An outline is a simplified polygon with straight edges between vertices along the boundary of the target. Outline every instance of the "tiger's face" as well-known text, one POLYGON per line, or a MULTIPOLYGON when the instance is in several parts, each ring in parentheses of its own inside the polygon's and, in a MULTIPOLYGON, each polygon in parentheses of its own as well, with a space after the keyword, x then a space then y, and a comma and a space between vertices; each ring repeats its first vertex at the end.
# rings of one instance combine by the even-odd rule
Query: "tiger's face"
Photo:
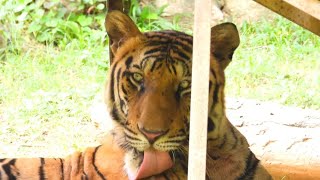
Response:
POLYGON ((185 48, 181 47, 182 38, 175 38, 179 33, 173 32, 172 36, 164 37, 156 37, 166 34, 161 32, 145 34, 141 39, 136 39, 128 40, 127 44, 123 45, 123 50, 119 51, 115 56, 115 61, 111 69, 115 71, 110 75, 109 93, 113 104, 111 113, 113 117, 123 128, 125 136, 126 146, 129 146, 139 151, 143 151, 150 148, 161 151, 177 150, 187 139, 189 120, 191 77, 191 53, 186 50, 192 49, 192 44, 185 45, 185 48))
MULTIPOLYGON (((106 22, 106 28, 110 39, 111 49, 111 54, 114 58, 109 73, 108 83, 106 89, 106 102, 115 125, 114 129, 119 136, 118 142, 130 155, 131 163, 130 168, 137 169, 143 158, 143 153, 146 154, 150 149, 154 152, 167 152, 172 156, 176 153, 181 152, 187 155, 189 127, 190 99, 191 91, 192 49, 192 36, 180 32, 172 31, 168 31, 150 32, 142 34, 129 17, 118 11, 113 11, 107 15, 106 22)), ((210 120, 210 113, 216 114, 217 107, 223 114, 224 110, 223 101, 224 69, 231 60, 233 52, 239 43, 238 32, 233 24, 229 23, 212 28, 212 32, 211 40, 213 44, 211 48, 210 74, 209 115, 210 120), (219 103, 223 106, 214 106, 219 103)), ((220 123, 214 124, 208 121, 208 128, 209 132, 214 130, 213 126, 218 127, 220 123)))

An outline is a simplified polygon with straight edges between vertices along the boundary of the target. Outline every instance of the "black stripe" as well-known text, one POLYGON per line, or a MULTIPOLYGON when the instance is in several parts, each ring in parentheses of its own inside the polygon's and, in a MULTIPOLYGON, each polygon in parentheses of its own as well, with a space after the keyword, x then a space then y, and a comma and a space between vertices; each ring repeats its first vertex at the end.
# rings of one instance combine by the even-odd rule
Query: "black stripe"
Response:
POLYGON ((155 61, 163 60, 165 57, 164 55, 150 55, 145 57, 141 60, 140 65, 142 70, 143 69, 144 69, 146 65, 146 61, 152 60, 155 61))
POLYGON ((233 146, 232 145, 232 149, 235 149, 237 147, 238 141, 238 137, 236 136, 234 128, 231 128, 231 131, 233 136, 235 140, 235 142, 233 146))
POLYGON ((156 68, 156 70, 160 69, 162 67, 163 63, 161 61, 156 68))
POLYGON ((223 148, 225 144, 227 139, 227 135, 225 133, 223 139, 223 140, 221 144, 220 144, 218 148, 221 149, 223 148))
POLYGON ((119 114, 118 116, 118 111, 116 107, 113 107, 111 112, 111 116, 113 120, 120 121, 121 120, 119 114))
MULTIPOLYGON (((121 68, 119 68, 119 71, 118 69, 116 78, 117 82, 117 87, 119 87, 120 79, 120 75, 122 71, 121 72, 121 68)), ((119 88, 118 91, 119 93, 119 88)))
MULTIPOLYGON (((177 179, 178 180, 180 180, 180 177, 175 173, 177 172, 173 171, 172 172, 175 176, 177 179)), ((173 179, 174 179, 174 178, 173 177, 173 179)))
POLYGON ((63 161, 60 157, 59 160, 60 158, 60 164, 61 176, 62 180, 64 180, 64 166, 63 161))
POLYGON ((161 61, 162 60, 158 59, 154 61, 153 62, 153 63, 151 67, 150 71, 153 72, 158 62, 159 64, 161 61))
POLYGON ((126 77, 127 79, 131 77, 133 73, 127 70, 125 70, 122 74, 122 78, 126 77))
POLYGON ((127 92, 124 86, 122 85, 121 87, 122 91, 126 96, 127 94, 127 92))
POLYGON ((147 45, 150 47, 154 47, 156 46, 169 44, 169 43, 178 47, 181 48, 187 52, 192 52, 192 46, 193 44, 192 39, 186 39, 175 36, 168 37, 164 36, 162 36, 162 38, 157 37, 153 37, 149 39, 149 41, 147 45))
POLYGON ((148 41, 148 46, 152 46, 150 47, 154 46, 153 47, 157 46, 162 45, 164 46, 169 44, 170 43, 172 42, 168 39, 163 39, 165 40, 153 40, 149 42, 148 41))
POLYGON ((160 46, 159 47, 151 49, 145 52, 144 55, 152 54, 158 52, 165 52, 166 51, 166 47, 160 46))
POLYGON ((213 75, 215 80, 217 81, 217 77, 215 71, 212 69, 210 69, 211 74, 213 75))
POLYGON ((159 144, 175 143, 178 144, 184 141, 184 139, 180 140, 168 140, 162 143, 159 144))
POLYGON ((6 172, 4 173, 8 176, 9 180, 16 180, 16 178, 11 172, 11 166, 15 166, 14 165, 16 161, 16 159, 13 159, 11 160, 7 163, 2 166, 4 171, 6 172))
POLYGON ((92 160, 94 168, 97 173, 101 179, 106 180, 106 179, 103 175, 99 170, 97 166, 96 167, 95 162, 96 154, 98 150, 101 146, 98 146, 95 150, 93 154, 93 159, 92 160))
MULTIPOLYGON (((174 46, 173 46, 176 51, 182 51, 178 49, 178 48, 182 49, 181 48, 186 52, 192 53, 192 42, 191 44, 177 41, 174 41, 174 46)), ((187 58, 189 61, 190 57, 190 56, 187 55, 189 57, 187 58)))
POLYGON ((173 70, 173 73, 176 75, 177 74, 175 66, 172 64, 171 66, 173 70))
POLYGON ((170 179, 166 174, 165 172, 163 175, 166 180, 170 180, 170 179))
POLYGON ((177 38, 174 40, 178 40, 185 41, 187 43, 192 45, 193 43, 193 41, 192 36, 187 35, 187 34, 176 31, 164 31, 158 34, 148 34, 147 36, 152 40, 156 38, 159 38, 159 40, 163 40, 177 38))
POLYGON ((81 177, 81 180, 89 180, 88 176, 84 171, 81 177))
POLYGON ((138 64, 134 64, 133 67, 140 69, 141 69, 139 65, 138 64))
POLYGON ((218 156, 210 155, 208 152, 207 156, 209 156, 212 160, 216 160, 220 159, 220 156, 216 155, 218 156))
POLYGON ((41 180, 45 180, 45 174, 44 170, 45 160, 44 158, 40 158, 40 162, 41 164, 39 168, 39 173, 38 171, 40 179, 41 180))
POLYGON ((133 57, 131 56, 129 56, 126 60, 125 62, 127 70, 129 68, 133 60, 133 57))
POLYGON ((179 90, 175 92, 175 98, 177 101, 178 103, 180 101, 181 97, 181 90, 179 90))
POLYGON ((217 83, 214 88, 213 97, 213 103, 212 101, 213 105, 212 103, 213 107, 214 107, 214 106, 218 101, 218 96, 220 87, 217 83))
POLYGON ((135 137, 129 136, 131 135, 126 134, 126 139, 131 140, 139 140, 137 141, 141 140, 135 137))
POLYGON ((208 117, 208 121, 207 130, 208 133, 214 130, 215 129, 215 125, 213 121, 210 117, 208 117))
POLYGON ((0 159, 0 163, 6 160, 7 159, 0 159))
MULTIPOLYGON (((120 80, 120 75, 122 71, 120 67, 119 70, 118 69, 116 80, 117 78, 117 83, 116 83, 118 94, 117 93, 119 100, 121 100, 120 93, 120 83, 121 85, 120 80)), ((118 115, 119 115, 120 111, 121 111, 122 113, 122 108, 120 104, 120 110, 119 112, 119 110, 116 111, 118 115)), ((118 107, 113 107, 116 108, 118 107)))
POLYGON ((153 59, 151 60, 156 59, 157 60, 161 60, 165 59, 165 55, 161 54, 162 55, 150 55, 146 56, 140 61, 140 65, 141 69, 144 69, 145 65, 145 61, 153 59))
POLYGON ((249 149, 249 154, 246 161, 246 167, 243 174, 237 179, 240 180, 250 180, 254 178, 255 172, 258 165, 259 161, 251 151, 249 149))
POLYGON ((182 161, 181 165, 184 172, 186 175, 188 172, 188 166, 184 163, 182 161))
POLYGON ((123 114, 127 114, 127 112, 124 112, 123 108, 125 104, 124 100, 120 99, 120 109, 123 114))
POLYGON ((124 127, 126 130, 135 135, 137 135, 137 133, 130 129, 126 127, 124 127))
MULTIPOLYGON (((211 108, 212 110, 218 101, 218 97, 219 91, 220 86, 217 84, 216 84, 214 88, 213 97, 213 101, 211 106, 212 106, 211 108)), ((212 69, 210 69, 211 74, 213 75, 216 82, 217 83, 217 77, 215 71, 212 69)), ((209 84, 211 82, 210 80, 209 84)))
POLYGON ((190 56, 187 55, 181 51, 177 51, 177 54, 182 58, 186 60, 190 60, 191 59, 190 56))
POLYGON ((180 129, 178 134, 168 136, 167 138, 169 139, 172 138, 184 138, 185 136, 185 130, 181 129, 180 129))
MULTIPOLYGON (((172 66, 169 66, 171 65, 167 66, 168 67, 168 71, 172 74, 172 71, 170 67, 172 66)), ((167 60, 167 62, 168 62, 168 61, 167 60)))
POLYGON ((112 101, 114 102, 115 101, 114 86, 114 80, 115 76, 114 75, 116 67, 118 62, 116 62, 116 63, 113 67, 112 65, 113 68, 111 72, 110 79, 111 77, 110 82, 110 88, 109 86, 110 90, 111 95, 110 96, 112 101))
MULTIPOLYGON (((234 53, 232 52, 232 53, 229 54, 228 57, 230 60, 231 62, 232 60, 232 58, 234 53)), ((232 50, 234 51, 236 49, 232 50)))

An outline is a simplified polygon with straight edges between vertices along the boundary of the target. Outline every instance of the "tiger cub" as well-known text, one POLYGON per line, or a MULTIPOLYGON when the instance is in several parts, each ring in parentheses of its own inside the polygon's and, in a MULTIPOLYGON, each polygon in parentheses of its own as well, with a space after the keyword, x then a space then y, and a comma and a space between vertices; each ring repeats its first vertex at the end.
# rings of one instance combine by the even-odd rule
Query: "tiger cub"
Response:
MULTIPOLYGON (((105 24, 109 39, 112 60, 105 92, 105 101, 111 116, 114 127, 109 137, 103 145, 93 148, 88 148, 85 152, 75 154, 65 159, 48 159, 44 158, 22 159, 8 159, 0 160, 0 179, 112 179, 116 180, 127 179, 133 180, 138 179, 187 179, 188 165, 188 148, 192 58, 192 37, 184 33, 175 31, 162 31, 141 33, 132 20, 126 15, 119 11, 112 11, 107 15, 105 24)), ((224 70, 231 61, 233 53, 239 44, 239 36, 235 25, 231 23, 224 23, 211 28, 211 59, 210 63, 209 100, 206 178, 212 180, 232 180, 236 179, 243 180, 251 179, 260 180, 268 180, 272 178, 249 148, 246 138, 229 122, 225 114, 224 93, 224 87, 225 81, 224 70)))

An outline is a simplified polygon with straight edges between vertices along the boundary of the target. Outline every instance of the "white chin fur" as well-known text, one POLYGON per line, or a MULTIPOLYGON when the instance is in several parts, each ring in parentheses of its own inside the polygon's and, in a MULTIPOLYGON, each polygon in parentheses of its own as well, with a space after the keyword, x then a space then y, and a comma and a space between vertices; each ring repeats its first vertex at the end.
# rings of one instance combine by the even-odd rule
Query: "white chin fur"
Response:
POLYGON ((126 152, 125 157, 125 163, 124 168, 128 175, 129 179, 133 179, 135 176, 139 168, 140 163, 141 164, 143 156, 141 155, 142 156, 137 155, 132 149, 132 151, 126 152))

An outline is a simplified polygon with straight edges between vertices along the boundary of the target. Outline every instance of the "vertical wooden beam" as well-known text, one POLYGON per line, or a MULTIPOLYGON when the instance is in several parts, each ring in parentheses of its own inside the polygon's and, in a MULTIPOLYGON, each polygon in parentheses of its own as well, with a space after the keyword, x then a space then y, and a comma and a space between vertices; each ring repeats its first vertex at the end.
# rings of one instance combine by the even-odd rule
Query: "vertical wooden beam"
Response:
POLYGON ((192 77, 191 98, 190 128, 189 149, 188 178, 190 180, 205 180, 206 166, 207 131, 208 111, 209 78, 210 58, 210 32, 211 0, 196 0, 194 10, 194 20, 193 43, 192 77))
MULTIPOLYGON (((113 10, 117 10, 123 12, 128 15, 130 11, 131 1, 132 0, 108 0, 107 2, 107 6, 108 12, 113 10)), ((111 45, 112 43, 109 39, 109 57, 110 65, 112 64, 114 56, 111 50, 110 44, 111 45)))
POLYGON ((320 1, 318 0, 302 0, 304 1, 298 0, 253 0, 260 4, 279 14, 292 21, 299 25, 320 36, 320 1))

